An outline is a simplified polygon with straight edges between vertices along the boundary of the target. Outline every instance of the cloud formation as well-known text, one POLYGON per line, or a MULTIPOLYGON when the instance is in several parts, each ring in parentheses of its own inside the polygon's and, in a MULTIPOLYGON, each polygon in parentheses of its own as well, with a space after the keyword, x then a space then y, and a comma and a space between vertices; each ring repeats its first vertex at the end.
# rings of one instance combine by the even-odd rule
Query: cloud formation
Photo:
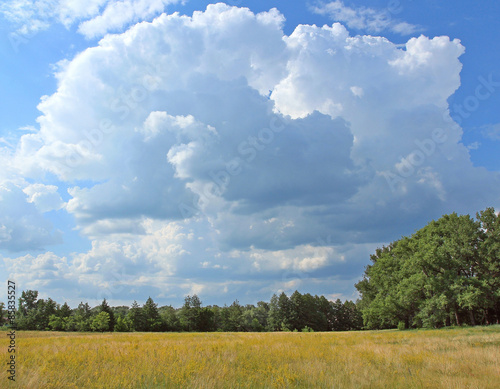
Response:
POLYGON ((48 211, 59 209, 64 206, 55 186, 46 186, 42 184, 29 184, 20 174, 15 165, 12 148, 8 146, 0 148, 0 164, 2 168, 0 172, 0 250, 12 252, 27 250, 40 250, 51 244, 61 243, 62 239, 60 231, 56 231, 50 221, 46 220, 43 214, 48 211))
POLYGON ((328 15, 333 21, 345 23, 350 28, 370 33, 374 33, 378 34, 384 31, 388 31, 405 36, 414 34, 422 30, 420 27, 393 18, 400 12, 402 7, 399 1, 388 2, 388 8, 381 10, 376 10, 372 8, 362 6, 362 7, 353 8, 345 5, 342 0, 336 0, 325 3, 319 3, 319 5, 313 6, 311 8, 313 12, 324 15, 328 15))
POLYGON ((51 199, 44 203, 47 198, 34 201, 30 200, 19 186, 12 182, 4 182, 0 184, 0 249, 9 251, 40 250, 48 245, 62 242, 60 231, 55 231, 51 223, 45 219, 42 213, 44 208, 53 200, 51 199))
POLYGON ((489 125, 482 128, 482 133, 484 137, 490 139, 494 141, 500 141, 500 123, 496 123, 496 124, 489 125))
POLYGON ((0 13, 8 20, 17 26, 17 33, 23 36, 30 36, 47 29, 54 23, 61 23, 67 28, 78 22, 78 31, 88 39, 101 37, 110 32, 122 31, 127 25, 141 21, 148 20, 164 11, 167 5, 179 2, 178 0, 69 0, 11 0, 0 5, 0 13))
MULTIPOLYGON (((24 207, 40 213, 62 207, 76 218, 77 228, 92 241, 92 250, 63 257, 50 253, 5 259, 10 269, 23 278, 22 270, 46 264, 48 278, 71 280, 84 292, 115 286, 134 292, 176 298, 196 290, 211 295, 245 293, 252 298, 268 298, 273 290, 314 285, 329 294, 333 285, 342 293, 352 290, 353 279, 360 275, 371 249, 418 229, 433 218, 447 212, 473 212, 486 206, 499 206, 500 175, 472 166, 467 148, 461 143, 462 129, 450 118, 447 100, 460 85, 461 56, 465 50, 460 41, 442 37, 415 37, 401 47, 382 37, 353 35, 340 23, 322 27, 299 25, 289 37, 282 34, 283 16, 275 9, 257 15, 247 9, 218 4, 189 16, 163 14, 150 23, 139 23, 121 35, 107 35, 99 44, 60 64, 57 91, 40 102, 39 130, 22 136, 12 157, 18 175, 37 183, 20 183, 14 193, 22 197, 24 207), (64 206, 53 184, 42 183, 49 174, 68 186, 69 200, 64 206), (53 269, 67 266, 65 276, 53 269)), ((0 234, 5 240, 14 229, 4 222, 0 234)), ((50 240, 50 228, 44 226, 46 234, 30 234, 50 240)))

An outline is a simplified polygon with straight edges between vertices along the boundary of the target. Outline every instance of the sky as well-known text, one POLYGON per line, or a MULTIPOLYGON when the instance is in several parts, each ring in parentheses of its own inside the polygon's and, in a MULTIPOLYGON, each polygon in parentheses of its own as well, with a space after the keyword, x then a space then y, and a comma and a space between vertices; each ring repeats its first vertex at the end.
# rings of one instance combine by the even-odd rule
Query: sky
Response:
POLYGON ((160 305, 181 306, 186 295, 197 294, 205 305, 269 301, 273 293, 300 291, 342 300, 359 298, 354 285, 359 281, 375 249, 412 233, 446 213, 472 214, 491 206, 500 210, 500 53, 498 49, 500 4, 496 1, 344 1, 234 0, 223 3, 189 0, 12 0, 0 3, 0 278, 0 300, 6 301, 7 280, 14 280, 20 290, 37 289, 40 296, 76 307, 82 300, 96 306, 104 297, 113 305, 129 305, 135 300, 142 304, 150 296, 160 305))

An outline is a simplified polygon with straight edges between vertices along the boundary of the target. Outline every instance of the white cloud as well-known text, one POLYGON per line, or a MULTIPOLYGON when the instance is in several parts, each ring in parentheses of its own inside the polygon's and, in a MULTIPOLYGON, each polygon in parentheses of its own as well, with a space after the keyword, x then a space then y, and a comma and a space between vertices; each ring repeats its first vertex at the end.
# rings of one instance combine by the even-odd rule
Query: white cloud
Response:
MULTIPOLYGON (((216 4, 190 17, 164 14, 153 22, 139 24, 124 34, 105 37, 97 47, 88 49, 60 69, 58 92, 40 102, 40 131, 22 136, 16 160, 26 174, 36 175, 48 170, 65 180, 79 179, 96 181, 95 186, 69 188, 68 211, 75 214, 86 235, 93 236, 111 232, 120 222, 101 221, 148 217, 175 220, 200 212, 209 217, 225 248, 238 247, 284 248, 313 241, 322 227, 341 236, 350 233, 341 228, 344 218, 334 218, 339 209, 358 209, 355 203, 376 189, 380 204, 388 204, 410 188, 427 191, 440 200, 448 192, 445 173, 460 158, 464 171, 473 171, 465 148, 459 143, 462 130, 447 117, 447 98, 458 88, 461 65, 458 59, 464 50, 459 41, 445 37, 409 39, 404 50, 383 37, 351 36, 341 24, 319 27, 300 25, 288 38, 280 31, 284 19, 276 10, 256 15, 245 9, 216 4), (424 142, 437 127, 445 129, 447 141, 436 146, 416 172, 391 188, 383 178, 387 172, 401 170, 400 161, 412 161, 421 154, 415 142, 424 142), (275 219, 276 223, 264 224, 262 220, 275 219), (424 169, 430 165, 433 179, 424 169), (184 214, 178 206, 190 208, 184 214), (272 89, 271 100, 265 97, 272 89), (319 228, 304 227, 312 223, 319 228)), ((118 230, 137 230, 124 224, 118 230)), ((414 198, 416 208, 426 206, 414 198)))
POLYGON ((395 23, 390 26, 390 30, 401 35, 412 35, 421 31, 423 30, 420 27, 410 24, 406 22, 398 22, 400 23, 395 23))
MULTIPOLYGON (((30 202, 26 195, 20 187, 11 181, 0 182, 0 249, 11 251, 38 250, 49 244, 61 243, 61 233, 58 231, 54 231, 51 223, 45 219, 35 205, 30 202)), ((42 198, 40 205, 45 201, 42 198)))
POLYGON ((28 197, 28 203, 34 203, 37 208, 40 212, 47 212, 53 210, 58 210, 62 208, 64 204, 58 192, 57 186, 51 185, 46 185, 38 183, 29 185, 22 190, 28 197))
POLYGON ((130 23, 149 19, 162 12, 168 4, 172 4, 178 2, 178 0, 123 0, 121 1, 109 1, 101 14, 96 16, 92 19, 82 22, 79 26, 78 31, 88 38, 92 38, 104 36, 108 31, 117 31, 121 30, 130 23))
POLYGON ((52 223, 45 219, 43 213, 52 209, 59 209, 62 204, 56 186, 47 186, 40 184, 29 184, 19 172, 14 161, 14 151, 9 147, 0 147, 0 250, 15 251, 21 251, 37 249, 41 249, 47 245, 61 242, 61 233, 54 230, 52 223))
POLYGON ((113 4, 113 1, 105 0, 60 0, 57 4, 53 6, 53 9, 56 14, 59 21, 67 27, 71 26, 77 20, 95 17, 103 10, 107 9, 109 5, 113 4))
POLYGON ((467 145, 467 149, 470 150, 478 150, 480 148, 481 144, 482 143, 475 141, 477 142, 472 142, 471 144, 467 145))
POLYGON ((242 252, 240 256, 247 256, 252 263, 252 266, 259 271, 270 270, 284 270, 302 272, 306 273, 321 268, 334 261, 339 260, 340 256, 336 255, 333 247, 316 247, 309 245, 301 245, 292 249, 271 251, 254 249, 247 254, 242 252))
POLYGON ((279 288, 291 293, 296 288, 322 288, 326 291, 334 284, 343 286, 336 289, 340 292, 348 290, 352 285, 353 274, 357 271, 345 266, 341 274, 340 269, 346 255, 359 266, 362 258, 374 249, 371 245, 327 247, 304 245, 293 249, 270 252, 265 250, 235 251, 227 255, 218 253, 216 261, 198 261, 214 249, 213 243, 200 243, 194 238, 197 233, 206 233, 200 225, 194 222, 180 223, 167 223, 146 219, 141 224, 146 233, 142 235, 115 234, 94 239, 91 249, 84 253, 74 253, 64 258, 51 252, 35 255, 26 255, 18 258, 2 257, 10 276, 26 289, 36 289, 43 293, 42 297, 58 295, 57 302, 67 301, 74 307, 83 299, 96 306, 104 297, 114 304, 130 304, 132 300, 144 301, 150 295, 158 301, 179 306, 185 295, 199 294, 205 302, 223 304, 239 293, 251 301, 268 300, 279 288), (330 266, 329 273, 334 275, 324 278, 325 266, 330 266), (189 247, 190 253, 181 247, 189 247))
POLYGON ((358 97, 363 97, 364 93, 363 89, 359 87, 355 86, 351 86, 350 89, 353 94, 354 95, 358 97))
POLYGON ((482 133, 484 137, 490 139, 494 141, 500 141, 500 123, 496 123, 498 124, 487 125, 482 127, 482 133))
POLYGON ((3 2, 0 6, 0 13, 8 20, 17 26, 17 33, 27 37, 47 29, 54 23, 60 23, 69 29, 75 22, 79 24, 78 31, 88 39, 101 37, 110 32, 122 31, 130 24, 145 20, 149 20, 163 12, 168 5, 176 3, 180 0, 14 0, 7 2, 3 2))
POLYGON ((328 15, 333 21, 345 23, 350 28, 365 31, 369 33, 379 33, 388 30, 401 35, 411 35, 421 30, 418 26, 413 25, 406 22, 401 22, 393 18, 393 14, 390 7, 383 10, 377 10, 367 7, 360 7, 354 8, 347 6, 340 0, 336 0, 326 3, 321 3, 317 6, 310 7, 313 12, 324 15, 328 15))
MULTIPOLYGON (((39 131, 23 134, 12 159, 18 173, 39 183, 48 172, 71 185, 66 210, 76 217, 77 228, 93 242, 92 250, 68 256, 69 273, 76 284, 88 291, 114 287, 131 293, 155 293, 176 298, 196 290, 206 293, 236 293, 253 284, 255 295, 267 295, 271 289, 338 283, 340 289, 360 274, 371 249, 413 231, 447 211, 472 212, 498 203, 499 175, 473 166, 467 148, 461 143, 462 129, 449 118, 447 99, 460 85, 460 55, 465 51, 459 41, 443 37, 410 39, 403 48, 382 37, 352 36, 340 23, 322 27, 299 25, 289 37, 282 34, 283 16, 275 10, 256 15, 250 11, 217 3, 191 16, 163 15, 149 23, 140 23, 121 35, 107 35, 100 43, 60 66, 57 92, 40 101, 39 131), (80 179, 85 185, 74 185, 80 179)), ((53 188, 19 183, 16 192, 32 210, 39 193, 41 210, 61 206, 53 188)), ((12 236, 12 224, 0 225, 0 240, 12 236)))

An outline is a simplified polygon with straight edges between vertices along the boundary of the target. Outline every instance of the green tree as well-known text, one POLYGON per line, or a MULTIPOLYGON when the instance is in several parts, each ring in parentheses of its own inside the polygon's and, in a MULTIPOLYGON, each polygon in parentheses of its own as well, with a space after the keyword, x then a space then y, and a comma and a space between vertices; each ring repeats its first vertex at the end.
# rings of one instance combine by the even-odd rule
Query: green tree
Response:
POLYGON ((52 331, 62 331, 64 328, 64 323, 63 318, 60 317, 54 314, 52 314, 51 316, 50 314, 49 321, 48 325, 52 331))
POLYGON ((21 296, 18 300, 18 305, 17 314, 16 320, 17 328, 21 330, 33 330, 37 329, 37 319, 36 315, 38 295, 38 291, 32 290, 28 290, 26 291, 22 291, 21 296))
POLYGON ((137 302, 138 301, 134 301, 130 309, 127 314, 127 317, 130 323, 130 330, 133 331, 145 331, 146 325, 142 309, 137 302))
POLYGON ((436 221, 432 221, 409 237, 405 237, 377 251, 371 256, 372 264, 367 266, 363 279, 355 285, 362 297, 356 307, 362 311, 364 325, 369 328, 438 327, 465 323, 472 324, 497 322, 499 317, 500 263, 500 229, 497 215, 491 207, 476 215, 478 220, 473 219, 468 215, 459 216, 455 213, 445 215, 436 221))
POLYGON ((0 326, 3 326, 5 323, 6 322, 5 305, 3 302, 0 302, 0 326))
POLYGON ((99 314, 94 317, 91 323, 91 327, 93 331, 98 331, 102 332, 111 330, 110 329, 110 321, 111 323, 110 315, 109 313, 105 311, 101 311, 99 314))
POLYGON ((105 298, 104 298, 101 304, 98 308, 98 312, 100 313, 104 312, 108 313, 109 317, 109 330, 112 331, 114 330, 115 321, 114 316, 113 310, 111 308, 108 304, 105 298))
MULTIPOLYGON (((90 307, 88 303, 81 302, 78 306, 74 313, 74 330, 82 332, 91 331, 91 325, 90 327, 91 322, 92 312, 90 307)), ((68 324, 69 327, 73 324, 68 324)))
POLYGON ((183 306, 179 312, 179 317, 182 329, 186 331, 196 331, 199 327, 200 317, 202 309, 201 307, 202 303, 198 296, 196 294, 192 296, 186 296, 185 301, 183 306))
POLYGON ((180 331, 181 327, 179 319, 176 314, 176 310, 171 306, 164 306, 159 309, 161 319, 164 324, 164 327, 166 331, 180 331))
POLYGON ((66 302, 58 309, 57 313, 59 317, 64 318, 71 316, 72 312, 72 310, 66 302))
POLYGON ((224 331, 228 331, 235 332, 243 330, 243 307, 240 305, 238 300, 236 300, 228 307, 224 307, 224 312, 223 316, 224 320, 224 331))
POLYGON ((144 320, 145 326, 145 331, 160 331, 162 326, 162 322, 158 310, 157 305, 150 296, 142 308, 142 312, 144 320))
POLYGON ((476 324, 474 316, 476 307, 465 295, 470 292, 478 293, 476 273, 478 269, 476 265, 479 259, 479 223, 473 220, 469 215, 459 216, 454 212, 430 223, 413 236, 414 247, 413 252, 413 259, 426 277, 424 288, 425 299, 420 307, 420 311, 417 316, 424 326, 437 327, 449 324, 449 316, 454 316, 457 325, 461 325, 463 320, 467 320, 472 325, 476 324))
MULTIPOLYGON (((254 311, 254 318, 258 321, 259 325, 258 327, 260 331, 265 331, 268 326, 269 307, 269 303, 262 301, 258 301, 254 311)), ((255 328, 255 324, 253 327, 255 328)))
POLYGON ((63 322, 63 329, 66 331, 78 331, 78 319, 76 315, 74 314, 68 317, 62 318, 63 322))
POLYGON ((202 307, 197 322, 196 327, 196 331, 203 332, 215 331, 214 315, 214 312, 208 307, 202 307))
POLYGON ((347 322, 346 330, 358 330, 362 329, 363 321, 361 313, 357 306, 357 304, 349 300, 346 300, 343 305, 343 309, 345 313, 345 317, 347 318, 346 322, 347 322))
POLYGON ((309 324, 308 319, 309 308, 306 304, 304 297, 296 290, 290 297, 291 314, 290 320, 290 324, 293 329, 301 330, 309 324))
POLYGON ((280 327, 281 330, 292 330, 292 322, 293 318, 292 311, 292 307, 289 298, 283 291, 278 298, 278 305, 279 319, 281 320, 280 327))
POLYGON ((278 296, 274 293, 270 300, 269 305, 268 317, 267 328, 268 331, 277 331, 280 329, 282 320, 280 311, 278 303, 278 296))
POLYGON ((114 329, 115 332, 125 332, 129 331, 129 327, 127 319, 120 315, 118 315, 114 329))
POLYGON ((500 216, 496 214, 494 208, 488 208, 475 215, 480 223, 480 228, 479 232, 481 244, 480 249, 480 257, 478 282, 479 282, 478 288, 482 291, 480 294, 470 296, 472 300, 476 299, 482 305, 484 310, 483 314, 485 323, 490 324, 495 323, 500 324, 500 216))

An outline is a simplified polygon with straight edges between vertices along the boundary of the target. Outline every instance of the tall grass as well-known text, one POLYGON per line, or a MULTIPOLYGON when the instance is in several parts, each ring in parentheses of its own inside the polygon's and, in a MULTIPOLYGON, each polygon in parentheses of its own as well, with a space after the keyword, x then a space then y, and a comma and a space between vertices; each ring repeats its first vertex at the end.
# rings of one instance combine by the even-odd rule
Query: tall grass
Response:
MULTIPOLYGON (((403 388, 500 388, 500 326, 432 330, 313 333, 115 333, 109 334, 34 332, 17 332, 17 371, 16 384, 7 380, 6 368, 0 369, 0 387, 25 388, 403 388)), ((7 361, 7 341, 1 341, 0 362, 7 361)))

